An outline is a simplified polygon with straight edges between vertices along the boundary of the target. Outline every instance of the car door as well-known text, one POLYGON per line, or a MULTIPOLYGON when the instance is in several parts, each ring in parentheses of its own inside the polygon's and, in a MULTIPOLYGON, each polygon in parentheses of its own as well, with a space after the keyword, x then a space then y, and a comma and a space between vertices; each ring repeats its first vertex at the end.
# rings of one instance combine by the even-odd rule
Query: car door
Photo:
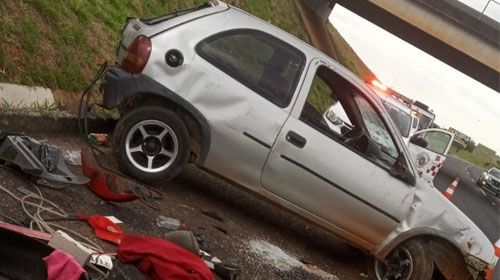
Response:
POLYGON ((257 30, 245 29, 232 29, 207 37, 196 46, 197 55, 192 62, 203 74, 195 78, 205 80, 204 87, 199 90, 202 94, 186 93, 190 100, 208 120, 211 132, 210 149, 204 167, 242 185, 256 190, 261 189, 260 178, 263 166, 278 133, 290 112, 297 85, 302 75, 306 59, 305 55, 299 50, 274 36, 257 30))
POLYGON ((289 203, 329 224, 329 228, 345 238, 359 244, 378 244, 397 226, 406 214, 412 200, 414 189, 411 185, 393 177, 390 173, 391 166, 395 163, 400 153, 393 140, 394 134, 390 134, 376 107, 371 99, 327 65, 319 61, 315 61, 309 71, 300 96, 291 115, 285 123, 274 145, 264 168, 261 181, 265 189, 289 203), (364 148, 357 146, 367 141, 378 146, 378 157, 361 152, 364 148), (332 130, 325 119, 325 111, 329 111, 327 117, 340 125, 340 118, 350 118, 342 120, 346 125, 332 130), (360 129, 364 130, 363 138, 368 135, 369 139, 359 140, 354 135, 360 129), (380 155, 382 149, 386 150, 384 154, 380 155), (335 117, 331 115, 334 110, 335 117))
POLYGON ((454 134, 448 131, 441 129, 425 129, 417 132, 412 136, 412 139, 421 138, 427 141, 427 147, 423 147, 411 142, 408 145, 409 151, 415 162, 417 168, 423 179, 431 183, 446 159, 446 156, 450 148, 454 138, 454 134))

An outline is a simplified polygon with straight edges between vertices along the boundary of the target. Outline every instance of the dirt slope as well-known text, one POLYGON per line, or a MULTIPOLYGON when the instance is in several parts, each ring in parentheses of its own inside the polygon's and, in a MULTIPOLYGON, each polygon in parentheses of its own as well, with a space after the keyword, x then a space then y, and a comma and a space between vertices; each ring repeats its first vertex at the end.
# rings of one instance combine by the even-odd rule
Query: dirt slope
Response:
MULTIPOLYGON (((205 2, 205 0, 75 0, 32 0, 16 1, 0 1, 0 82, 20 83, 26 85, 37 85, 74 92, 80 92, 88 82, 98 67, 105 60, 112 62, 120 30, 127 16, 149 17, 194 6, 205 2)), ((307 35, 293 0, 233 0, 228 2, 280 27, 307 42, 307 35)), ((364 78, 371 72, 361 61, 333 27, 331 27, 332 37, 341 58, 340 62, 364 78)))

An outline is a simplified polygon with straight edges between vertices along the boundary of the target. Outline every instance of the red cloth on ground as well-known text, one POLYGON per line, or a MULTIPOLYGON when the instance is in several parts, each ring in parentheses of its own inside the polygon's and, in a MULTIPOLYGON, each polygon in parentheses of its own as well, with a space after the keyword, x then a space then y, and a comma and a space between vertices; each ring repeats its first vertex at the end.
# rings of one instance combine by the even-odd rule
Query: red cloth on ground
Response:
POLYGON ((46 264, 47 268, 47 280, 78 280, 82 275, 86 273, 80 264, 70 255, 64 252, 58 250, 54 250, 51 254, 43 259, 46 264))
POLYGON ((126 263, 135 263, 138 269, 145 275, 151 279, 156 280, 213 280, 215 279, 207 265, 202 261, 200 257, 177 245, 164 239, 128 235, 124 235, 117 252, 119 260, 126 263))

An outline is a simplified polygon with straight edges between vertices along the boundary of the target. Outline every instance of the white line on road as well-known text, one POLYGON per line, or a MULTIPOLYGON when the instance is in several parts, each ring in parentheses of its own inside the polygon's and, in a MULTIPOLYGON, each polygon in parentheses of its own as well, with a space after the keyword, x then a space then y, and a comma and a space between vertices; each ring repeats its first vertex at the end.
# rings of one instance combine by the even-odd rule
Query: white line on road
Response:
POLYGON ((466 168, 465 166, 465 170, 468 175, 469 175, 471 182, 475 183, 476 181, 471 174, 469 170, 470 167, 471 169, 471 166, 467 166, 466 168))
POLYGON ((481 189, 479 189, 484 196, 487 196, 487 194, 481 189))

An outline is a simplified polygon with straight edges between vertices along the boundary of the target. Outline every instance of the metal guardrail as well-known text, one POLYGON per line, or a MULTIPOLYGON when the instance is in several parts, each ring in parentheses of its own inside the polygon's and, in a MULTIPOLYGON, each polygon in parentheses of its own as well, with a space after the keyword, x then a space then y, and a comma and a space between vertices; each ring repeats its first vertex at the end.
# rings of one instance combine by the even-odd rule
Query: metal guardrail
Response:
POLYGON ((482 14, 491 18, 498 22, 500 22, 500 0, 457 0, 476 10, 482 14))

